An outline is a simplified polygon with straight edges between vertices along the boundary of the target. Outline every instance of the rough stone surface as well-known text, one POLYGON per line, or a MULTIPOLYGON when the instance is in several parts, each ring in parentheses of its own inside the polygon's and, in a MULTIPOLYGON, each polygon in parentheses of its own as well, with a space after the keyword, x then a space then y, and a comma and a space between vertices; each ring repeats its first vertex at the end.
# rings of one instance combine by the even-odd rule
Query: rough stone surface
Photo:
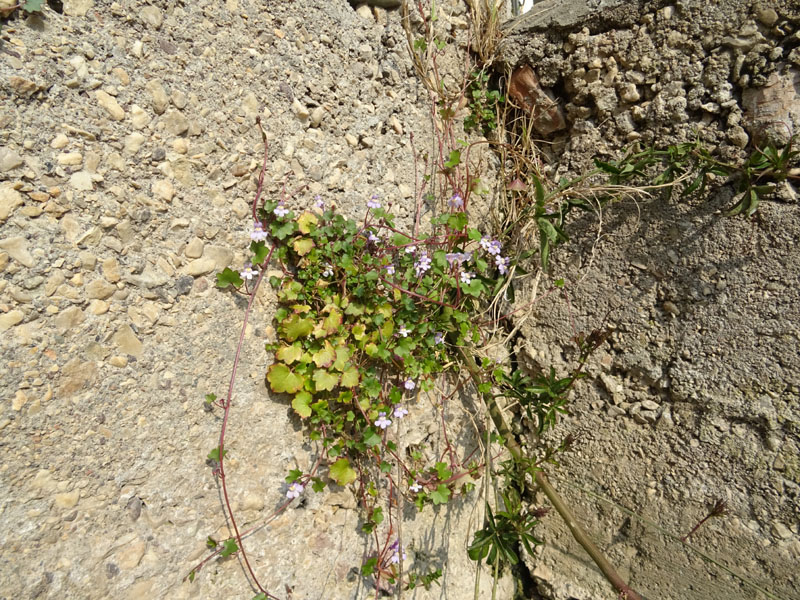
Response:
MULTIPOLYGON (((692 542, 748 579, 765 583, 779 598, 798 595, 789 539, 777 523, 797 522, 800 475, 796 458, 800 445, 796 425, 800 400, 799 305, 800 256, 795 242, 800 228, 793 188, 761 205, 763 227, 721 216, 733 201, 735 188, 717 183, 710 197, 619 202, 603 208, 602 221, 582 214, 564 224, 574 237, 555 253, 552 278, 564 279, 569 301, 553 301, 520 324, 517 354, 531 370, 567 370, 575 356, 568 341, 579 331, 608 328, 610 339, 589 362, 587 379, 575 391, 573 410, 558 433, 583 432, 584 440, 554 477, 582 521, 634 588, 649 598, 750 598, 758 594, 670 539, 591 494, 597 494, 639 514, 680 537, 700 521, 717 498, 726 500, 731 514, 699 530, 692 542), (758 566, 746 557, 760 556, 758 566)), ((632 140, 645 147, 700 139, 727 161, 740 164, 753 150, 753 140, 784 142, 799 126, 796 69, 786 62, 797 34, 798 6, 789 2, 567 2, 544 0, 516 23, 503 43, 503 58, 509 66, 531 65, 544 87, 555 90, 567 114, 567 130, 553 137, 555 150, 544 167, 549 182, 573 177, 591 167, 593 158, 618 158, 632 140), (587 13, 587 6, 607 5, 587 13)), ((528 564, 543 596, 560 600, 612 597, 603 578, 590 572, 578 546, 560 523, 554 522, 539 556, 528 564)))
MULTIPOLYGON (((3 24, 0 96, 0 434, 6 459, 0 470, 0 595, 12 598, 253 598, 237 559, 209 562, 192 584, 181 579, 207 554, 206 539, 229 537, 207 453, 217 442, 220 413, 203 411, 204 394, 223 395, 244 310, 241 297, 214 289, 214 273, 226 267, 241 269, 249 253, 250 209, 262 156, 259 116, 270 141, 264 195, 278 198, 283 187, 304 190, 287 201, 293 209, 306 208, 317 194, 350 217, 363 218, 365 199, 376 193, 391 203, 401 229, 413 227, 416 186, 411 134, 419 154, 432 147, 429 98, 410 61, 398 10, 341 0, 252 3, 241 0, 180 2, 64 0, 62 16, 43 3, 44 18, 19 14, 3 24)), ((588 494, 595 491, 683 536, 719 496, 727 500, 731 513, 700 528, 692 543, 783 598, 798 596, 798 357, 798 215, 793 179, 749 221, 723 219, 733 189, 723 185, 711 200, 626 200, 603 207, 602 228, 594 214, 569 215, 570 242, 553 253, 553 279, 564 278, 568 303, 551 293, 521 325, 516 354, 523 364, 565 372, 574 357, 568 342, 578 331, 613 325, 611 339, 590 361, 560 432, 576 432, 579 441, 552 478, 612 561, 649 599, 754 598, 753 592, 636 520, 588 494)), ((541 2, 543 20, 508 35, 501 60, 510 68, 527 64, 563 111, 564 125, 544 145, 547 181, 581 174, 593 157, 614 158, 632 141, 669 143, 702 137, 727 160, 742 159, 754 144, 743 92, 762 94, 774 75, 786 78, 798 66, 797 11, 790 2, 541 2)), ((267 286, 254 304, 235 391, 228 441, 232 499, 246 529, 261 524, 284 500, 289 470, 309 468, 315 458, 286 399, 268 393, 263 384, 276 297, 267 286)), ((250 561, 277 597, 359 599, 376 594, 352 573, 373 543, 359 533, 353 493, 307 494, 247 540, 250 561)), ((482 499, 474 492, 443 509, 404 510, 403 530, 411 565, 445 569, 441 588, 415 589, 409 599, 472 598, 475 567, 463 552, 482 519, 482 499)), ((547 543, 528 567, 544 599, 615 598, 552 513, 536 531, 547 543)), ((467 4, 444 0, 436 26, 448 50, 467 47, 467 4)), ((425 427, 441 417, 429 403, 419 401, 402 435, 441 457, 447 446, 425 427)), ((467 415, 451 414, 461 449, 478 447, 467 415)), ((482 155, 481 182, 493 190, 495 156, 482 155)), ((442 70, 457 80, 464 61, 441 59, 442 70)), ((496 597, 511 600, 515 590, 506 576, 496 597)), ((480 598, 491 598, 488 572, 483 572, 480 598)), ((527 279, 516 290, 519 303, 529 291, 527 279)))

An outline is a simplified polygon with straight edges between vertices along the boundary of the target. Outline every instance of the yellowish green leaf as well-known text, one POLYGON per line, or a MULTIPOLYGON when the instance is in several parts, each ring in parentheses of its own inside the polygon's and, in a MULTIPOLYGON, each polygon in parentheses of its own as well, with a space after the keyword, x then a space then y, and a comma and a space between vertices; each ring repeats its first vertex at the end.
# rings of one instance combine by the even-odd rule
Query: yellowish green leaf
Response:
POLYGON ((341 486, 345 486, 357 479, 357 472, 351 467, 348 459, 344 458, 341 458, 330 466, 329 472, 332 479, 341 486))
POLYGON ((341 385, 344 387, 351 388, 356 386, 359 384, 360 378, 358 368, 354 366, 351 366, 343 372, 341 379, 341 385))
POLYGON ((293 408, 301 418, 306 418, 310 416, 312 412, 310 406, 309 406, 312 400, 312 395, 309 393, 304 391, 295 395, 292 404, 293 408))
POLYGON ((296 253, 300 256, 304 256, 309 253, 311 249, 315 247, 314 241, 308 238, 303 237, 295 239, 292 246, 296 253))
POLYGON ((333 347, 326 339, 323 347, 312 355, 312 359, 317 367, 329 367, 333 361, 335 354, 333 347))
POLYGON ((267 378, 273 391, 277 393, 295 393, 303 388, 304 378, 296 374, 288 367, 282 363, 275 363, 268 370, 267 378))
POLYGON ((290 346, 284 346, 278 349, 276 353, 276 358, 287 364, 291 364, 301 358, 303 351, 299 343, 297 343, 290 346))
POLYGON ((312 232, 316 227, 319 221, 317 216, 311 212, 307 211, 300 215, 297 219, 298 228, 300 232, 304 234, 308 234, 312 232))
POLYGON ((339 379, 338 375, 334 375, 327 371, 322 369, 316 369, 313 375, 313 379, 317 391, 331 391, 337 384, 339 379))
POLYGON ((310 334, 314 327, 313 321, 310 319, 305 319, 296 314, 295 314, 282 322, 280 326, 280 331, 282 335, 287 341, 292 342, 301 337, 304 337, 310 334))
POLYGON ((347 362, 350 358, 352 354, 351 350, 345 345, 341 345, 336 347, 336 359, 334 363, 333 368, 338 371, 343 371, 347 365, 347 362))

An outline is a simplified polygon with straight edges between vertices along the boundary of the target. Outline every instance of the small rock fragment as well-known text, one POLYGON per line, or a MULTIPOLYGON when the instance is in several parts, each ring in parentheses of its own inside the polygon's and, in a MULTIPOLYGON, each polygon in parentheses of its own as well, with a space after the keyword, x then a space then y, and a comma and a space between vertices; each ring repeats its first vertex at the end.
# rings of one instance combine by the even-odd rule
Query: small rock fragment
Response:
POLYGON ((55 324, 62 334, 73 329, 82 323, 85 317, 82 310, 78 306, 73 306, 59 313, 55 318, 55 324))
POLYGON ((174 185, 168 180, 157 180, 152 185, 152 192, 154 196, 167 202, 171 202, 174 195, 174 185))
POLYGON ((179 110, 171 110, 165 115, 164 120, 166 130, 171 134, 177 136, 185 134, 189 129, 189 121, 179 110))
POLYGON ((0 240, 0 248, 6 251, 9 256, 24 266, 29 268, 35 266, 35 260, 28 250, 27 245, 27 240, 20 236, 16 236, 0 240))
POLYGON ((147 90, 150 92, 152 99, 153 109, 156 114, 162 114, 166 111, 169 101, 169 99, 160 80, 154 79, 148 82, 146 86, 147 90))
POLYGON ((134 156, 140 149, 146 140, 145 136, 138 132, 134 132, 125 137, 124 142, 123 153, 127 156, 134 156))
POLYGON ((51 148, 56 149, 61 149, 68 145, 69 139, 65 134, 59 133, 50 143, 51 148))
POLYGON ((99 299, 103 300, 111 296, 116 290, 117 287, 103 279, 96 279, 88 284, 86 287, 87 296, 91 299, 99 299))
POLYGON ((0 315, 0 331, 5 331, 9 329, 9 328, 18 324, 24 319, 24 313, 19 310, 12 310, 8 312, 0 315))
POLYGON ((0 150, 0 172, 8 172, 22 165, 24 160, 22 158, 19 154, 7 147, 2 147, 0 150))
POLYGON ((197 237, 193 237, 188 243, 185 249, 184 253, 187 258, 193 258, 191 259, 199 258, 202 256, 204 248, 204 242, 197 237))
POLYGON ((65 153, 59 154, 56 158, 58 164, 64 166, 78 166, 82 164, 83 160, 83 155, 79 152, 72 152, 70 153, 65 153))
POLYGON ((125 325, 120 327, 113 337, 113 340, 119 349, 125 353, 139 358, 142 354, 143 346, 141 341, 137 337, 129 325, 125 325))
POLYGON ((314 109, 311 114, 311 123, 313 127, 318 127, 321 123, 325 116, 325 111, 323 107, 319 106, 314 109))
POLYGON ((152 27, 157 30, 160 29, 163 22, 163 15, 160 9, 154 6, 146 6, 141 10, 140 15, 142 22, 152 27))
POLYGON ((133 127, 137 129, 141 129, 147 126, 150 120, 150 118, 146 112, 139 106, 135 104, 131 106, 130 115, 131 113, 131 120, 133 127))
POLYGON ((184 268, 184 272, 188 275, 195 277, 201 276, 210 273, 216 269, 216 261, 210 257, 205 258, 200 258, 190 261, 184 268))
POLYGON ((79 191, 91 191, 93 188, 93 183, 91 175, 88 171, 79 171, 74 173, 70 177, 70 186, 79 191))
POLYGON ((5 184, 0 185, 0 223, 4 222, 14 211, 16 208, 24 203, 23 196, 9 184, 5 182, 5 184))
POLYGON ((56 506, 59 508, 71 508, 77 504, 81 496, 80 490, 73 490, 73 491, 55 495, 56 506))
POLYGON ((123 120, 125 116, 125 112, 117 102, 115 98, 106 92, 98 89, 95 93, 96 98, 101 107, 105 109, 111 118, 117 121, 123 120))

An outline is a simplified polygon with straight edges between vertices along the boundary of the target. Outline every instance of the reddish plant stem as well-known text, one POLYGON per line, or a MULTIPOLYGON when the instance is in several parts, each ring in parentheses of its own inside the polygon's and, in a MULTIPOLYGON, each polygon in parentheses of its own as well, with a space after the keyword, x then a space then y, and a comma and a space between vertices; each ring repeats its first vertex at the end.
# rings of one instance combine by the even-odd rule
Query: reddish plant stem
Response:
MULTIPOLYGON (((224 446, 225 436, 229 419, 236 374, 244 340, 245 333, 248 321, 257 292, 266 270, 262 268, 250 296, 242 325, 233 365, 224 409, 223 422, 221 428, 218 447, 219 453, 219 464, 218 471, 225 504, 235 535, 240 555, 256 587, 270 598, 278 599, 261 585, 250 563, 242 541, 242 535, 239 530, 231 504, 227 487, 227 482, 224 470, 224 446)), ((274 250, 274 245, 264 263, 268 264, 274 250)))

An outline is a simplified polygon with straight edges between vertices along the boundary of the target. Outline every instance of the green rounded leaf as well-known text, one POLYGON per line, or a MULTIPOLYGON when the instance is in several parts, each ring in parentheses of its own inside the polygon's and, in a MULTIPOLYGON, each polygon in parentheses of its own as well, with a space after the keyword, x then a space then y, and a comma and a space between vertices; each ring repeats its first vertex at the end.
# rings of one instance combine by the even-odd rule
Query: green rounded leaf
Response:
POLYGON ((277 363, 272 365, 269 369, 267 376, 272 391, 279 393, 295 393, 302 389, 304 382, 304 378, 296 374, 288 367, 282 363, 277 363))
POLYGON ((287 319, 282 322, 280 326, 280 330, 282 335, 287 341, 292 342, 301 337, 305 337, 310 334, 314 327, 312 319, 302 318, 297 314, 293 314, 287 319))
POLYGON ((330 466, 329 472, 332 479, 341 486, 345 486, 357 479, 357 473, 350 466, 349 460, 345 458, 341 458, 330 466))
POLYGON ((309 393, 304 391, 297 394, 292 401, 292 406, 295 411, 302 418, 306 418, 310 416, 312 412, 310 405, 313 396, 309 393))
POLYGON ((337 384, 339 380, 338 375, 332 374, 325 370, 319 369, 314 370, 313 380, 317 391, 331 391, 337 384))

